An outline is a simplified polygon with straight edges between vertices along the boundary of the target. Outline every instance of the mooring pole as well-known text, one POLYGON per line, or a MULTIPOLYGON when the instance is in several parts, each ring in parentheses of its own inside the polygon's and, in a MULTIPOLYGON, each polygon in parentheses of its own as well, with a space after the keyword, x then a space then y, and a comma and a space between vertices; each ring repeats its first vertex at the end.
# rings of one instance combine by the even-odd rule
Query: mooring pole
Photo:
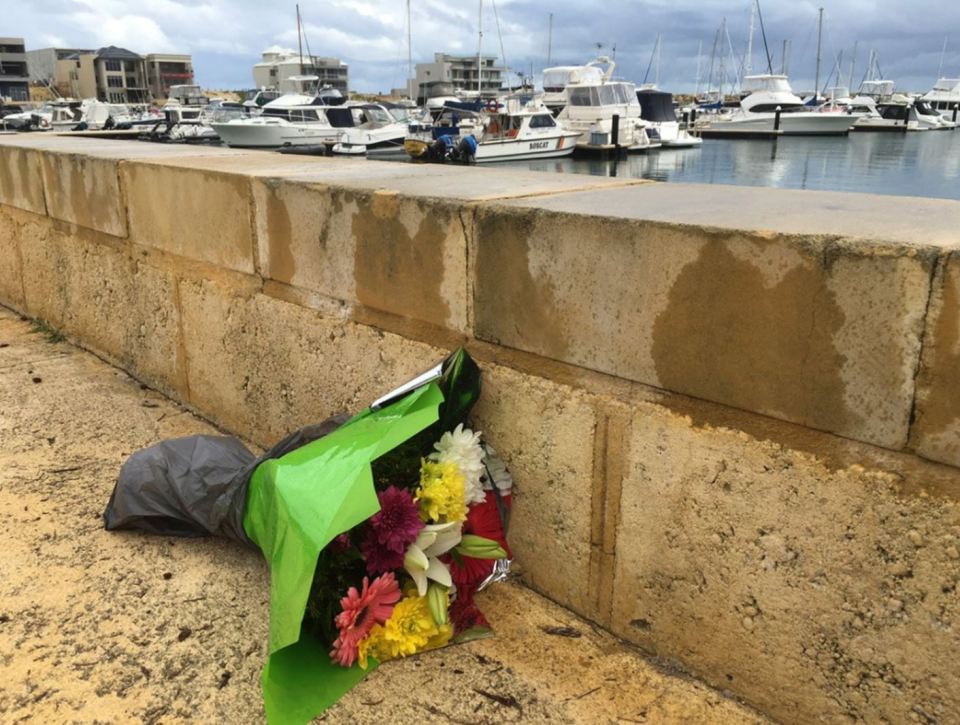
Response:
POLYGON ((781 113, 782 111, 781 106, 778 105, 775 110, 775 114, 774 131, 777 132, 780 130, 781 120, 781 113))

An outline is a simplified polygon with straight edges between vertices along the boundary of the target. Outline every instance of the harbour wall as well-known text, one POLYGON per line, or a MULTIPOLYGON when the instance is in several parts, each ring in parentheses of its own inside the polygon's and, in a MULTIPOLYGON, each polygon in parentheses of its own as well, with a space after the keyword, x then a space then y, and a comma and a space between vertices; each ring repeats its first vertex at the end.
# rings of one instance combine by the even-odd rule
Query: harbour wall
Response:
POLYGON ((474 421, 509 463, 517 484, 510 539, 525 583, 636 645, 786 722, 866 720, 950 722, 960 710, 960 673, 955 666, 960 620, 960 202, 647 182, 478 168, 407 165, 39 135, 0 137, 0 302, 53 328, 233 432, 266 446, 290 430, 341 411, 354 411, 462 344, 481 362, 486 377, 474 421))

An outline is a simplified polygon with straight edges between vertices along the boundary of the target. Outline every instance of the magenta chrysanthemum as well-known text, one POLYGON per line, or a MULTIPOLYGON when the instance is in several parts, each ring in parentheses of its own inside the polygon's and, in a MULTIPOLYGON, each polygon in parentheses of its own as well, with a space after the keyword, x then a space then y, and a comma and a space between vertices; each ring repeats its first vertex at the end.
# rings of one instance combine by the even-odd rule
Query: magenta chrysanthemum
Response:
POLYGON ((404 555, 409 545, 414 542, 424 525, 419 515, 418 507, 409 491, 391 486, 378 494, 381 510, 370 519, 366 539, 359 545, 365 558, 368 573, 375 574, 402 567, 404 555))
POLYGON ((383 624, 389 619, 395 605, 402 596, 395 577, 391 572, 377 578, 371 583, 364 576, 362 592, 352 586, 341 600, 342 612, 334 619, 339 632, 330 655, 334 662, 345 667, 352 666, 357 657, 359 642, 365 638, 375 624, 383 624))

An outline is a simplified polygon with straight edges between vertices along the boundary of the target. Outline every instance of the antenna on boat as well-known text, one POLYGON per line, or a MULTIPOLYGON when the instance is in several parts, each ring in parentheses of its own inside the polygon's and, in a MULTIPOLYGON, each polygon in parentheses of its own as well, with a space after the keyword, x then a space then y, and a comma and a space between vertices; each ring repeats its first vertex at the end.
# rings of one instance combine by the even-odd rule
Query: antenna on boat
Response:
POLYGON ((819 7, 818 24, 818 37, 816 63, 814 97, 815 102, 819 96, 820 91, 819 84, 820 69, 821 63, 822 39, 823 11, 823 7, 819 7))
POLYGON ((755 0, 756 9, 761 31, 767 63, 767 69, 768 73, 773 74, 772 60, 768 46, 764 23, 762 17, 762 12, 760 7, 759 0, 755 0))
POLYGON ((296 7, 298 42, 298 52, 300 67, 300 74, 304 75, 305 71, 303 62, 302 45, 301 18, 299 4, 297 4, 296 7))
POLYGON ((552 47, 552 39, 553 17, 553 13, 550 13, 548 20, 548 34, 547 57, 547 66, 551 65, 552 47))

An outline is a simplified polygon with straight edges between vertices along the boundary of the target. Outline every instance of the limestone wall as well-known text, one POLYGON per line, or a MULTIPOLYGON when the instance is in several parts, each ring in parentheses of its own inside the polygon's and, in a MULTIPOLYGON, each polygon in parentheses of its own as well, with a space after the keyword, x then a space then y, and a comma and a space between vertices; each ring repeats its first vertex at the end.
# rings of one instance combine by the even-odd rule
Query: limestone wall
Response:
POLYGON ((334 412, 354 410, 463 343, 485 367, 485 387, 476 422, 508 460, 518 484, 511 538, 526 583, 629 640, 785 721, 950 719, 960 712, 960 672, 952 665, 960 640, 960 509, 960 321, 960 203, 728 187, 665 185, 554 174, 323 159, 36 135, 0 138, 0 302, 47 323, 226 428, 262 444, 334 412))

